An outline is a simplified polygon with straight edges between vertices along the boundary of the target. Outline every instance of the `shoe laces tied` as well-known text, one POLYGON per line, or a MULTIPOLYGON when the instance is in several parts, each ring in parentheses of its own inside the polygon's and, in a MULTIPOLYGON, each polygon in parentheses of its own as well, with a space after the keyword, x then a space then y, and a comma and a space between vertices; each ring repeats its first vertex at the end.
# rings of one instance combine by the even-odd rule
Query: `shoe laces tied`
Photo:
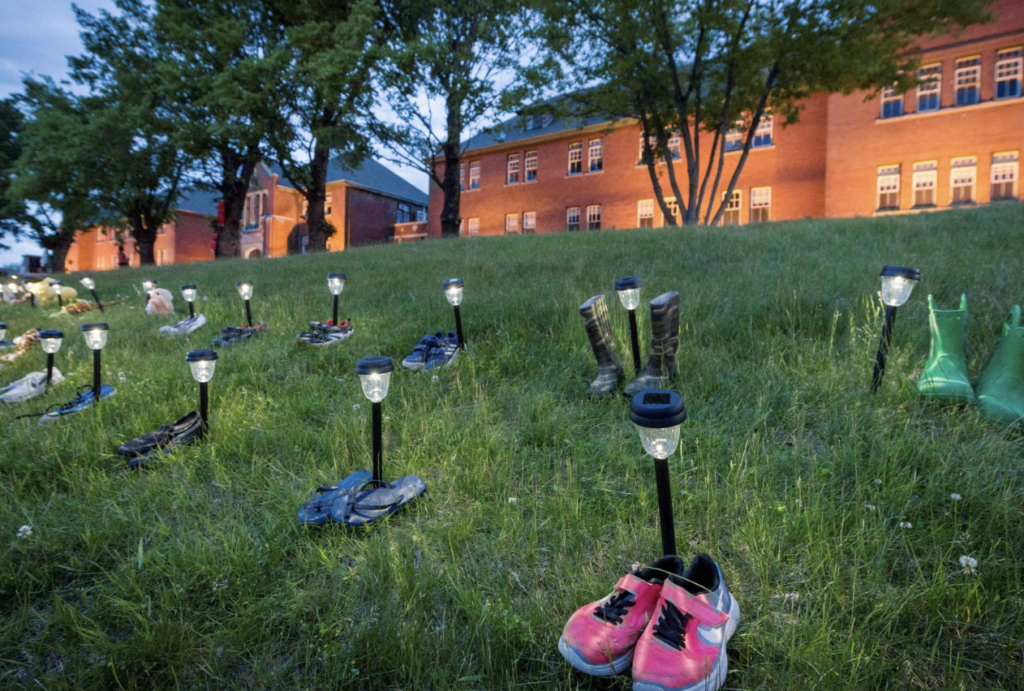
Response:
POLYGON ((636 597, 632 592, 625 590, 619 590, 608 598, 606 601, 596 607, 594 614, 598 618, 615 625, 621 624, 629 609, 636 604, 636 597))
POLYGON ((687 623, 692 618, 691 614, 681 612, 670 600, 665 600, 654 629, 654 637, 676 650, 681 650, 685 648, 685 641, 684 636, 687 623))

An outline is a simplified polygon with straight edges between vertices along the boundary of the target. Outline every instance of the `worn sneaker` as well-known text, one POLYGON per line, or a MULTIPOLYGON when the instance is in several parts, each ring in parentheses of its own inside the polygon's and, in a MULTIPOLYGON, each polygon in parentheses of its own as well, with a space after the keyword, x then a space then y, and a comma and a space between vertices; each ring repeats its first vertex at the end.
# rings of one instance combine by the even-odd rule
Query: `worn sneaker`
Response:
POLYGON ((133 469, 144 467, 145 461, 156 454, 169 451, 192 443, 200 439, 202 427, 202 419, 198 412, 192 411, 170 425, 163 425, 154 431, 126 442, 119 447, 117 454, 130 459, 129 467, 133 469))
POLYGON ((194 317, 190 317, 183 320, 174 325, 167 325, 160 327, 159 332, 172 335, 186 335, 193 332, 199 328, 206 324, 206 319, 204 314, 199 314, 194 317))
MULTIPOLYGON (((46 370, 30 373, 18 380, 0 389, 0 402, 13 403, 30 399, 46 391, 46 370)), ((56 367, 52 371, 51 386, 63 382, 64 378, 56 367)))
MULTIPOLYGON (((39 424, 42 425, 55 421, 65 416, 81 412, 94 404, 92 386, 83 386, 72 401, 55 407, 40 416, 39 424)), ((100 391, 100 400, 110 397, 117 392, 108 384, 102 384, 100 391)))
POLYGON ((594 676, 607 676, 619 673, 628 668, 633 658, 635 645, 650 621, 661 593, 663 580, 671 573, 682 573, 683 565, 679 557, 665 557, 649 567, 638 569, 623 576, 609 595, 580 608, 568 619, 558 644, 559 651, 574 668, 594 676))
POLYGON ((738 604, 725 586, 718 565, 707 554, 698 554, 685 574, 670 576, 662 588, 655 615, 635 646, 632 671, 634 691, 717 691, 724 682, 728 668, 726 645, 738 626, 740 615, 738 604))
POLYGON ((213 346, 230 346, 247 340, 256 335, 260 334, 269 330, 265 322, 262 321, 251 327, 241 327, 231 326, 223 328, 220 336, 212 340, 213 346))
POLYGON ((435 337, 425 335, 421 340, 414 348, 412 353, 402 360, 402 366, 413 370, 423 369, 426 364, 430 348, 427 341, 435 337))

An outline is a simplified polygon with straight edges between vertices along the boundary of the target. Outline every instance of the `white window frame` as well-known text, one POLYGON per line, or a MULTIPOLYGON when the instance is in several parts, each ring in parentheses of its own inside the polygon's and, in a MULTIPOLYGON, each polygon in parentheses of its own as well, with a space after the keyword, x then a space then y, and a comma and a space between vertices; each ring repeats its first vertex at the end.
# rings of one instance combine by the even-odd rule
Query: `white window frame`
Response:
POLYGON ((599 139, 590 140, 588 146, 588 165, 587 169, 589 173, 603 172, 603 139, 599 139))
POLYGON ((1019 197, 1019 152, 1013 151, 1011 152, 1000 152, 993 154, 990 175, 990 185, 1003 185, 1007 182, 1011 183, 1011 194, 993 198, 997 200, 1008 199, 1015 199, 1019 197))
POLYGON ((519 184, 521 177, 520 154, 518 153, 507 155, 506 178, 506 185, 512 185, 519 184))
MULTIPOLYGON (((669 209, 677 224, 681 223, 681 216, 678 203, 675 197, 664 197, 665 204, 669 209)), ((662 226, 667 226, 667 220, 662 210, 662 226)))
POLYGON ((679 160, 681 156, 681 139, 679 133, 672 133, 668 139, 667 143, 667 147, 670 154, 670 158, 673 160, 679 160))
POLYGON ((459 181, 460 191, 465 191, 466 187, 465 186, 466 167, 467 168, 466 164, 462 163, 459 170, 459 181))
POLYGON ((580 224, 580 207, 576 206, 577 207, 567 207, 566 212, 566 231, 574 230, 578 232, 580 224), (577 227, 574 229, 570 228, 573 224, 577 227))
POLYGON ((887 119, 902 116, 904 113, 903 109, 904 95, 896 92, 896 86, 884 87, 881 92, 880 118, 887 119), (886 114, 886 106, 890 104, 898 104, 898 112, 893 114, 886 114))
POLYGON ((976 199, 977 187, 977 160, 975 156, 969 157, 960 157, 952 159, 950 171, 950 204, 959 204, 974 203, 976 199), (957 199, 957 190, 966 188, 970 191, 965 195, 961 192, 961 198, 957 199))
POLYGON ((480 160, 476 161, 471 161, 469 171, 469 190, 475 190, 480 189, 480 160))
POLYGON ((601 215, 602 213, 601 204, 595 205, 588 205, 586 209, 587 230, 601 230, 601 215))
POLYGON ((107 257, 105 255, 101 255, 97 257, 97 270, 106 270, 107 257))
MULTIPOLYGON (((639 154, 637 166, 645 165, 644 154, 644 137, 642 133, 639 136, 639 154)), ((652 150, 652 157, 654 154, 654 150, 656 143, 653 137, 648 137, 652 150)))
POLYGON ((750 213, 749 217, 751 223, 758 222, 767 222, 771 221, 772 189, 770 186, 750 188, 750 213), (755 221, 756 211, 758 212, 764 208, 767 217, 755 221))
POLYGON ((514 213, 512 214, 506 214, 505 219, 505 233, 519 233, 519 213, 514 213))
POLYGON ((524 233, 536 231, 536 212, 523 212, 522 229, 524 233))
POLYGON ((879 166, 876 187, 876 201, 879 210, 898 209, 900 205, 900 164, 879 166), (882 206, 881 194, 895 194, 896 204, 882 206))
MULTIPOLYGON (((722 225, 742 225, 742 189, 734 189, 732 195, 727 204, 721 222, 722 225), (736 216, 736 223, 727 223, 726 219, 731 212, 734 212, 736 216)), ((724 202, 729 190, 725 190, 721 195, 724 202)))
POLYGON ((583 155, 582 146, 582 142, 576 142, 568 144, 568 175, 579 175, 583 173, 582 166, 583 155))
POLYGON ((637 211, 637 227, 654 227, 654 200, 651 199, 638 200, 637 211), (648 225, 644 225, 644 220, 649 219, 651 223, 648 225))
POLYGON ((1024 53, 1024 48, 1018 47, 1003 49, 996 51, 995 80, 995 88, 993 93, 994 99, 1003 100, 1013 98, 1019 98, 1024 92, 1024 53), (999 96, 999 87, 1001 82, 1011 82, 1016 81, 1016 94, 1011 94, 999 96))
POLYGON ((531 151, 527 151, 524 156, 524 167, 525 169, 524 182, 533 182, 537 180, 537 160, 538 154, 536 150, 531 151))
POLYGON ((480 220, 478 217, 474 217, 467 220, 467 234, 472 235, 479 234, 480 226, 480 220))
POLYGON ((929 161, 914 163, 914 170, 912 178, 913 203, 913 207, 932 206, 937 205, 937 161, 929 161), (932 201, 929 203, 918 203, 918 192, 930 190, 932 201))
POLYGON ((981 99, 981 55, 976 55, 956 59, 954 73, 954 104, 959 105, 973 105, 979 103, 981 99), (961 104, 959 96, 961 90, 972 89, 976 92, 976 98, 972 102, 961 104), (976 64, 966 64, 976 61, 976 64))
POLYGON ((774 119, 772 114, 765 112, 762 116, 755 131, 751 148, 762 148, 769 147, 774 145, 774 140, 773 123, 774 119))
POLYGON ((941 109, 942 105, 941 101, 942 81, 942 66, 941 62, 922 66, 918 71, 918 76, 919 80, 925 80, 917 87, 916 112, 929 112, 941 109), (935 107, 921 108, 922 98, 929 98, 934 95, 935 97, 935 107))
POLYGON ((742 150, 744 145, 744 136, 746 132, 746 125, 743 119, 738 119, 726 133, 724 146, 725 152, 738 151, 742 150))

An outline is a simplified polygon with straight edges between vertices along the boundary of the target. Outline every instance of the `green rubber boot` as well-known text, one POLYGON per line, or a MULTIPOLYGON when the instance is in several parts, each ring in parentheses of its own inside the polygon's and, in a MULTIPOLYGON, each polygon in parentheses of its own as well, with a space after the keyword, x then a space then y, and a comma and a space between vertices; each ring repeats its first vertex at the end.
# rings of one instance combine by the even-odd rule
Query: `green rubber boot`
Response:
POLYGON ((980 410, 984 416, 993 421, 1010 425, 1024 417, 1024 331, 1021 327, 1021 307, 1015 304, 1006 320, 999 345, 990 363, 978 382, 978 401, 980 410))
POLYGON ((918 389, 922 395, 952 402, 965 403, 975 402, 975 394, 968 377, 965 355, 966 325, 967 318, 966 295, 962 293, 959 310, 942 310, 938 308, 932 295, 928 295, 929 320, 931 335, 930 354, 918 382, 918 389))

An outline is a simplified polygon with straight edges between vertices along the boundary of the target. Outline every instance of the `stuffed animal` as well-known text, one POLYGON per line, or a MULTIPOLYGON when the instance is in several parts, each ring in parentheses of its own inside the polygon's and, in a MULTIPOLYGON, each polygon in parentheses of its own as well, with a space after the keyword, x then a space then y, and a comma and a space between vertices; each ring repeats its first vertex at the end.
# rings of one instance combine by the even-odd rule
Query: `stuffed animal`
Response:
POLYGON ((21 336, 13 339, 13 343, 16 351, 0 356, 0 361, 11 362, 30 350, 33 347, 39 344, 39 333, 37 329, 30 329, 21 336))
POLYGON ((145 309, 147 315, 174 315, 173 296, 171 292, 162 288, 157 288, 149 292, 149 299, 145 309))
MULTIPOLYGON (((48 276, 38 281, 27 283, 27 288, 35 297, 37 303, 43 305, 59 304, 53 286, 55 279, 48 276)), ((60 292, 62 302, 66 304, 73 302, 77 297, 77 291, 72 287, 61 285, 60 292)))

